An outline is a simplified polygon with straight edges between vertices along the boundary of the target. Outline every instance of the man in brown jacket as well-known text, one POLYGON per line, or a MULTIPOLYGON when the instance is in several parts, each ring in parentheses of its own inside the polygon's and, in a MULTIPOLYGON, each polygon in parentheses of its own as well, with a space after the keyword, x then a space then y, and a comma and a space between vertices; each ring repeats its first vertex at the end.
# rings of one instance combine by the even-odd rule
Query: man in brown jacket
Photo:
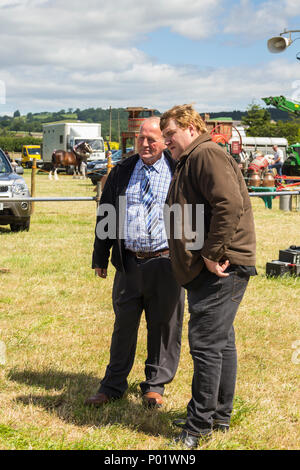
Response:
POLYGON ((236 161, 218 145, 212 142, 201 118, 191 105, 176 106, 162 115, 160 124, 166 144, 175 159, 179 160, 170 187, 167 200, 171 212, 176 207, 176 216, 169 220, 169 240, 172 268, 179 283, 187 289, 190 316, 189 325, 189 337, 190 349, 194 364, 194 373, 192 387, 192 397, 188 405, 186 420, 175 420, 174 424, 184 429, 176 440, 191 448, 197 447, 200 438, 209 436, 213 430, 228 431, 230 422, 236 378, 237 360, 233 322, 251 275, 255 275, 255 229, 250 199, 241 173, 236 161), (182 209, 178 216, 178 207, 182 209))

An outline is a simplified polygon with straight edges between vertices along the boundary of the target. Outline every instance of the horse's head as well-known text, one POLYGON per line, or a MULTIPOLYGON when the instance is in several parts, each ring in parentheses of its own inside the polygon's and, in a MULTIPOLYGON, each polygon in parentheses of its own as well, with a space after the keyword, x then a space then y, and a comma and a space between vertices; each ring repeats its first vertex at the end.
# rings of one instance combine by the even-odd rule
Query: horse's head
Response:
POLYGON ((82 141, 74 147, 74 151, 79 155, 84 158, 87 158, 89 154, 91 154, 93 151, 92 147, 86 142, 84 141, 82 141))

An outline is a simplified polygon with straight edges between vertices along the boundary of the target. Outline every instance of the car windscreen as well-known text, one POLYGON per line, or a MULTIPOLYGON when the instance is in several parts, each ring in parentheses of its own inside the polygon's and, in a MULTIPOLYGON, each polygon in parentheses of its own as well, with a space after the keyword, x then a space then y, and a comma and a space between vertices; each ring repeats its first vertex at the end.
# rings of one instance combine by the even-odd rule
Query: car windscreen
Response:
POLYGON ((28 148, 28 154, 33 155, 40 155, 40 148, 28 148))
POLYGON ((8 161, 4 154, 0 150, 0 173, 11 173, 12 171, 12 170, 8 161))

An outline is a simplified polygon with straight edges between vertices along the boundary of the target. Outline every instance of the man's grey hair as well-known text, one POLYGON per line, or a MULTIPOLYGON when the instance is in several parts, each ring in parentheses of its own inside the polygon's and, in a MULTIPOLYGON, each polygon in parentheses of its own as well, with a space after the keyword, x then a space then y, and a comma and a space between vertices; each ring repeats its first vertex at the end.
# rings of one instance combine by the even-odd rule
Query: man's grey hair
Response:
POLYGON ((150 122, 152 121, 153 123, 157 123, 158 126, 160 126, 160 117, 158 116, 151 116, 147 118, 142 122, 142 123, 139 130, 140 132, 143 126, 146 122, 150 122))

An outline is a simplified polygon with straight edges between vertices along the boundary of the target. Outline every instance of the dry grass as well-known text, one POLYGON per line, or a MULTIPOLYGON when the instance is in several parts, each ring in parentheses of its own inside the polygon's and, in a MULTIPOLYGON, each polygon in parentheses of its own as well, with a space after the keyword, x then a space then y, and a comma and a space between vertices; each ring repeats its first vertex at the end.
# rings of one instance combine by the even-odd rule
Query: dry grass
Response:
MULTIPOLYGON (((9 270, 0 272, 0 339, 7 345, 7 361, 5 366, 0 366, 0 449, 169 449, 169 442, 177 432, 170 423, 173 418, 183 416, 190 394, 192 367, 187 339, 187 313, 184 322, 182 355, 176 379, 166 388, 165 407, 154 412, 146 411, 142 408, 138 384, 144 374, 146 331, 144 319, 141 324, 136 360, 129 378, 129 390, 125 398, 100 410, 85 408, 82 401, 96 389, 108 363, 110 340, 114 320, 111 302, 111 291, 114 269, 110 268, 108 280, 104 281, 95 277, 90 267, 96 206, 93 202, 66 203, 41 202, 36 204, 30 232, 13 234, 6 228, 0 228, 1 251, 0 266, 9 270)), ((265 278, 265 265, 267 261, 278 258, 278 251, 292 244, 299 244, 299 213, 284 213, 278 209, 278 200, 272 210, 265 209, 262 200, 253 200, 258 238, 258 276, 251 281, 236 321, 237 344, 239 355, 239 372, 231 431, 226 435, 215 434, 214 438, 201 448, 208 449, 297 449, 299 441, 299 365, 292 361, 294 341, 300 340, 299 321, 299 278, 269 279, 265 278)), ((59 182, 49 182, 46 176, 38 174, 37 195, 94 195, 92 186, 89 182, 62 176, 59 182)))

